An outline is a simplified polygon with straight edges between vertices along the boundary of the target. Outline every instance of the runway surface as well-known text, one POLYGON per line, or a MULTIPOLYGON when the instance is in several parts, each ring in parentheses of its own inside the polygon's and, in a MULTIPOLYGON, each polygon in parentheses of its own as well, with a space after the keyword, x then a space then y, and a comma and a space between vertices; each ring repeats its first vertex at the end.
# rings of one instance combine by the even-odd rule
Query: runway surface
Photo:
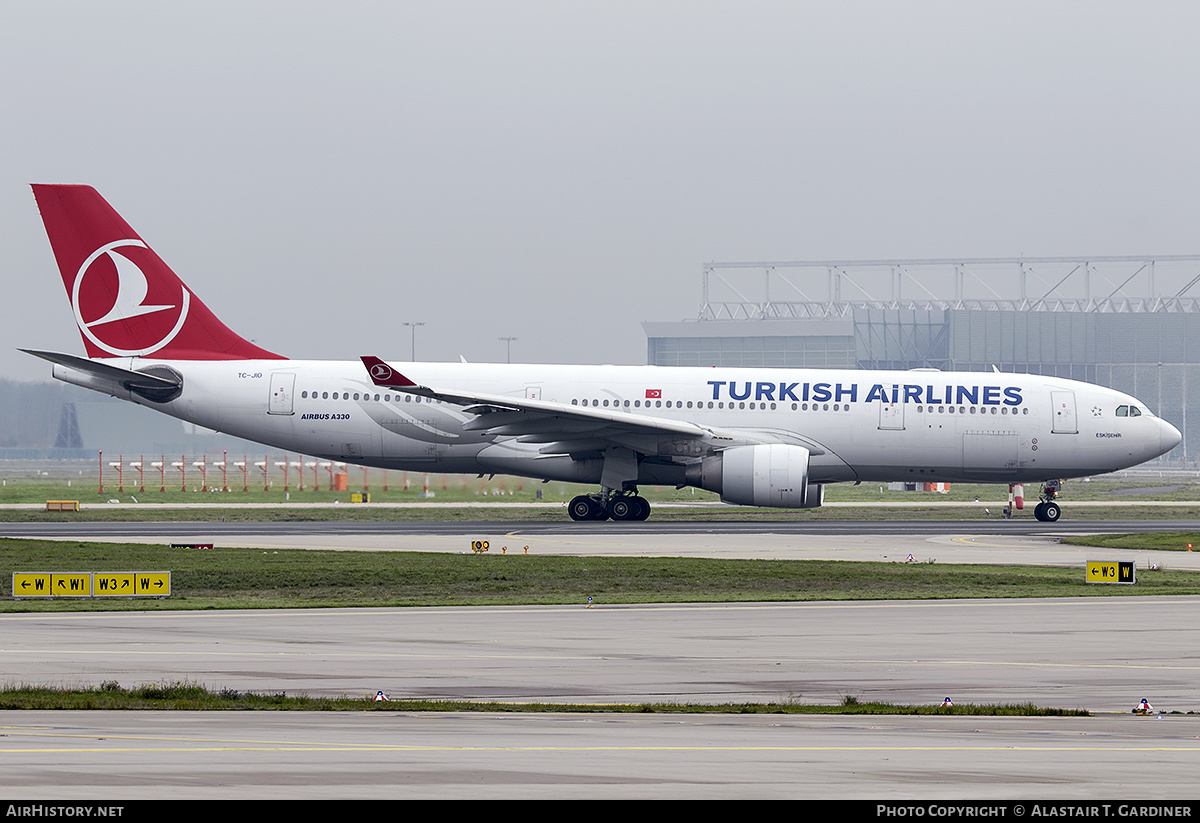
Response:
POLYGON ((1009 718, 800 716, 358 714, 216 713, 23 712, 1 717, 0 757, 6 793, 24 798, 89 799, 439 799, 654 799, 825 798, 901 802, 1047 799, 1089 807, 1108 801, 1172 801, 1194 797, 1200 726, 1195 717, 1009 718))
MULTIPOLYGON (((1097 712, 1092 718, 801 717, 777 715, 353 714, 14 712, 0 716, 0 783, 14 795, 65 798, 211 797, 654 798, 760 797, 905 798, 1176 798, 1193 796, 1200 744, 1200 628, 1200 598, 1112 598, 638 606, 295 610, 291 611, 13 614, 0 616, 0 667, 8 681, 76 685, 194 680, 212 688, 289 692, 591 703, 666 701, 717 703, 784 701, 830 704, 850 698, 920 704, 1025 702, 1097 712), (1146 718, 1129 713, 1144 696, 1158 712, 1146 718)), ((662 524, 658 530, 614 530, 614 524, 413 524, 188 524, 222 545, 461 550, 477 535, 528 541, 532 551, 582 553, 715 553, 725 556, 897 558, 911 545, 943 562, 1079 563, 1081 551, 1059 545, 1043 524, 987 533, 976 522, 951 524, 795 524, 764 534, 761 524, 662 524)), ((174 524, 89 524, 61 537, 158 540, 179 534, 174 524)), ((1192 567, 1188 553, 1169 552, 1170 568, 1192 567)), ((1103 530, 1132 531, 1128 524, 1108 521, 1103 530)), ((5 523, 5 535, 31 528, 5 523)))

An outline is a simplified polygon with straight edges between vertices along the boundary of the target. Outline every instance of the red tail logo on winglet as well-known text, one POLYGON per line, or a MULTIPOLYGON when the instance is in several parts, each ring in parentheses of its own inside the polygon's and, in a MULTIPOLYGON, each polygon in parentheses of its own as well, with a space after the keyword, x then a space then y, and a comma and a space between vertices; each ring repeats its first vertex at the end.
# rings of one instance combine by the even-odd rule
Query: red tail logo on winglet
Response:
POLYGON ((360 357, 374 384, 381 387, 408 387, 416 385, 413 381, 401 374, 379 358, 372 356, 362 356, 360 357))
POLYGON ((216 317, 92 187, 69 185, 33 185, 33 189, 89 358, 157 356, 168 360, 284 359, 239 337, 216 317))

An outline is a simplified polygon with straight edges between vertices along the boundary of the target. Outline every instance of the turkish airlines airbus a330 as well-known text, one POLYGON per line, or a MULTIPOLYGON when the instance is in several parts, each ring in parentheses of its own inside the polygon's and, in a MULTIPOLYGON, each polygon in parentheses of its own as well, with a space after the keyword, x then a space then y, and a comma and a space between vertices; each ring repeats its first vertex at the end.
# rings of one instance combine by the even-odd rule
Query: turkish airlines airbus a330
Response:
POLYGON ((189 422, 289 451, 379 468, 456 473, 496 473, 599 485, 599 492, 574 498, 568 508, 573 519, 642 520, 651 508, 638 493, 639 484, 694 486, 718 493, 727 503, 803 509, 822 505, 825 484, 839 482, 935 481, 1043 484, 1037 519, 1058 520, 1058 480, 1124 469, 1166 453, 1181 441, 1180 432, 1132 396, 1098 386, 1050 377, 1002 373, 489 364, 405 363, 403 371, 373 356, 350 362, 292 360, 257 347, 225 327, 93 188, 70 185, 32 186, 86 350, 86 356, 26 350, 53 363, 53 377, 154 409, 189 422))

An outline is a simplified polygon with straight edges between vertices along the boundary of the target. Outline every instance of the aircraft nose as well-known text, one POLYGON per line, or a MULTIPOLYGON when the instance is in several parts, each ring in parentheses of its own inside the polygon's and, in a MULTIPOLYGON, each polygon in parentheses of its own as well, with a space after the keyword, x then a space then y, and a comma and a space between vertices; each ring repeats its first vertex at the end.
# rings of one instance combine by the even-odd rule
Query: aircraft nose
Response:
POLYGON ((1174 426, 1163 419, 1159 418, 1159 429, 1160 453, 1164 454, 1170 451, 1181 442, 1182 436, 1179 430, 1174 426))

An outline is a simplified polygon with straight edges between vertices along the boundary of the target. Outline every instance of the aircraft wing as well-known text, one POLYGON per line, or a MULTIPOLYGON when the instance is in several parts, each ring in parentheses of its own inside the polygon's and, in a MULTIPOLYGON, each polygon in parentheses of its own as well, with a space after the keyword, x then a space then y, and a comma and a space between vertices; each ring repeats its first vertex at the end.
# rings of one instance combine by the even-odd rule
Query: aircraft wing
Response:
MULTIPOLYGON (((544 453, 568 453, 622 446, 651 454, 660 453, 663 439, 707 442, 717 449, 733 445, 734 435, 692 423, 608 409, 575 406, 556 402, 421 386, 376 357, 362 356, 362 360, 375 386, 422 396, 459 406, 474 417, 463 426, 466 431, 479 431, 492 436, 511 436, 526 442, 548 444, 540 450, 544 453)), ((737 441, 745 442, 745 437, 738 436, 737 441)))

